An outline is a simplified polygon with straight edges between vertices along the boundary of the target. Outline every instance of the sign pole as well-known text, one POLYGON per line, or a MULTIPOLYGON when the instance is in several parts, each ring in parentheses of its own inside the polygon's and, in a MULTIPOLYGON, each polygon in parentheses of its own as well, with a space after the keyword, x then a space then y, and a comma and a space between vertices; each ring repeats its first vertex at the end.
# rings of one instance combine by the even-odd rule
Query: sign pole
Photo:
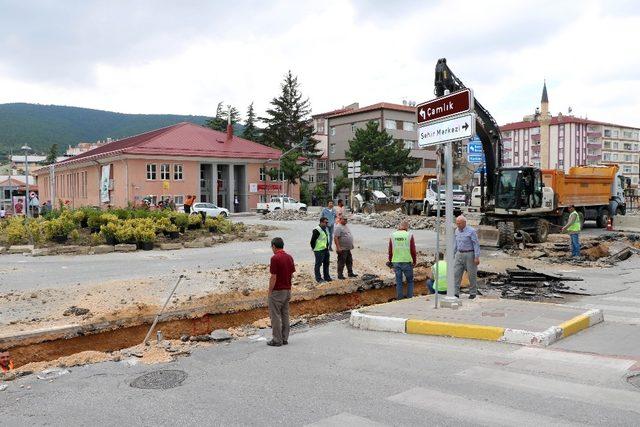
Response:
POLYGON ((435 294, 435 309, 438 309, 439 305, 439 300, 438 285, 439 275, 438 266, 440 250, 441 219, 441 196, 440 192, 441 186, 441 159, 442 151, 440 147, 436 151, 437 159, 436 157, 437 188, 436 221, 436 236, 435 259, 434 269, 432 269, 435 294))
POLYGON ((453 308, 457 308, 461 305, 459 298, 455 296, 454 269, 454 254, 455 238, 454 234, 455 230, 453 224, 454 220, 453 205, 453 155, 452 148, 453 142, 448 142, 445 144, 445 164, 446 172, 445 177, 446 181, 445 198, 445 206, 446 212, 445 219, 446 241, 447 282, 447 294, 441 303, 441 307, 453 308))

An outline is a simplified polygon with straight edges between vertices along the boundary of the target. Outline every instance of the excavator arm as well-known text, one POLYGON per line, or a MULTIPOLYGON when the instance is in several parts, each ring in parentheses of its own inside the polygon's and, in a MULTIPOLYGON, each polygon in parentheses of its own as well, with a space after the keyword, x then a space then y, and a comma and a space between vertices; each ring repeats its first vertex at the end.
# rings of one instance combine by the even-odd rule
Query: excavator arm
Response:
MULTIPOLYGON (((476 131, 482 143, 486 163, 485 163, 487 174, 487 199, 491 199, 493 196, 495 185, 496 170, 502 165, 502 141, 499 126, 491 114, 474 98, 474 111, 476 114, 476 131)), ((437 61, 435 72, 435 95, 439 97, 444 95, 446 90, 453 92, 466 88, 460 79, 456 77, 446 63, 446 58, 442 58, 437 61)))

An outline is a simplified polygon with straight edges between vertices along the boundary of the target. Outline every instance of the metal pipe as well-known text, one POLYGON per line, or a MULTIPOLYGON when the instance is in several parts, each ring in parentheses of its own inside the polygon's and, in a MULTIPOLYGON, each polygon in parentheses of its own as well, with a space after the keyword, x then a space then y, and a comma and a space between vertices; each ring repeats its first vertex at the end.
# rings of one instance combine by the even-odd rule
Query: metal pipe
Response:
POLYGON ((182 279, 185 277, 184 274, 181 274, 178 279, 172 290, 159 313, 156 316, 149 330, 144 339, 143 343, 146 347, 149 338, 153 330, 157 324, 169 301, 173 295, 182 279))

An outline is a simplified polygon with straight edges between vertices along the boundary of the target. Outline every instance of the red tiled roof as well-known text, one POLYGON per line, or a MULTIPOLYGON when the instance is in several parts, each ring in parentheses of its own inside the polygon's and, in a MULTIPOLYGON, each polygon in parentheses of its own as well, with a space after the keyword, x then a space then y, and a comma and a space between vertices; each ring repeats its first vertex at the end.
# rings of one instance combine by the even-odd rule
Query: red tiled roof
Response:
POLYGON ((365 112, 384 109, 410 112, 415 113, 417 107, 398 104, 381 102, 382 103, 378 103, 360 108, 346 111, 346 112, 339 113, 329 116, 330 118, 335 117, 343 116, 365 112))
MULTIPOLYGON (((590 124, 610 126, 635 129, 634 128, 627 126, 598 121, 566 115, 561 116, 553 116, 551 119, 550 125, 555 125, 569 123, 590 124)), ((509 123, 500 127, 500 131, 507 131, 511 130, 532 128, 541 126, 539 121, 521 121, 519 122, 509 123)))
POLYGON ((312 115, 312 119, 323 117, 327 117, 341 113, 354 110, 352 109, 354 108, 342 108, 338 109, 322 113, 320 113, 312 115))
POLYGON ((227 134, 194 124, 184 122, 170 126, 108 143, 73 157, 57 164, 63 165, 73 162, 111 155, 126 154, 176 156, 199 157, 237 158, 248 158, 265 159, 280 157, 281 151, 234 135, 230 142, 226 142, 227 134))

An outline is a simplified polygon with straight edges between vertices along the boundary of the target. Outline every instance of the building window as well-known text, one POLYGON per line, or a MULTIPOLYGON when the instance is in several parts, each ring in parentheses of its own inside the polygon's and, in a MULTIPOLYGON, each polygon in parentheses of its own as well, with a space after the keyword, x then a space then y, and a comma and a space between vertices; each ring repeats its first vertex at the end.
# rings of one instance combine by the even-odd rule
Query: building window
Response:
POLYGON ((264 182, 265 180, 266 182, 266 172, 265 168, 262 168, 262 166, 259 170, 259 180, 264 182))
POLYGON ((624 150, 628 150, 628 151, 632 150, 632 144, 628 143, 624 143, 624 150))
POLYGON ((618 150, 619 148, 619 144, 617 142, 613 142, 613 148, 614 150, 618 150))
POLYGON ((181 164, 174 164, 173 167, 173 179, 176 180, 183 180, 183 165, 181 164))
POLYGON ((336 144, 332 143, 331 145, 330 143, 330 151, 329 149, 330 154, 335 154, 336 144))
POLYGON ((395 130, 396 128, 396 122, 395 120, 385 119, 384 124, 385 122, 385 129, 391 130, 395 130))
POLYGON ((414 131, 415 129, 415 125, 413 122, 405 121, 403 123, 403 130, 406 131, 414 131))
POLYGON ((184 203, 184 195, 174 195, 173 197, 174 203, 178 206, 183 205, 184 203))
POLYGON ((633 151, 636 151, 637 152, 639 148, 639 145, 638 144, 634 144, 633 147, 633 151))
POLYGON ((155 180, 157 179, 156 172, 157 165, 155 164, 147 164, 146 167, 146 179, 149 180, 155 180))
POLYGON ((618 138, 619 136, 619 132, 618 130, 614 130, 612 133, 614 138, 618 138))
POLYGON ((611 156, 611 160, 613 161, 617 161, 618 159, 618 155, 617 153, 613 153, 611 156))
POLYGON ((630 131, 623 131, 623 138, 627 139, 631 139, 632 137, 632 132, 630 131))
POLYGON ((629 162, 631 162, 631 155, 629 154, 625 154, 624 157, 624 161, 629 162))
POLYGON ((604 148, 609 149, 611 148, 611 142, 609 141, 604 141, 604 145, 603 143, 604 148))
POLYGON ((352 123, 351 126, 351 132, 354 133, 356 132, 357 128, 356 124, 354 123, 352 123))
POLYGON ((507 132, 502 132, 502 137, 505 138, 510 138, 511 136, 511 131, 505 131, 507 132))
POLYGON ((169 180, 170 178, 170 164, 161 164, 160 171, 160 179, 163 180, 169 180))
POLYGON ((335 170, 336 168, 336 163, 335 161, 331 161, 331 170, 335 170))
POLYGON ((317 170, 326 170, 326 161, 324 160, 318 160, 317 163, 317 170))
POLYGON ((409 140, 404 140, 404 148, 407 149, 413 149, 414 143, 413 145, 413 141, 409 140))
POLYGON ((310 175, 312 174, 308 175, 307 180, 310 183, 314 183, 315 181, 315 175, 310 175))
POLYGON ((624 174, 628 174, 632 173, 632 169, 631 166, 626 165, 624 166, 623 167, 623 172, 624 174))
POLYGON ((611 137, 612 135, 611 130, 607 129, 605 129, 604 132, 604 136, 607 137, 611 137))
POLYGON ((330 134, 331 136, 335 136, 336 134, 336 132, 335 127, 330 127, 330 134))

